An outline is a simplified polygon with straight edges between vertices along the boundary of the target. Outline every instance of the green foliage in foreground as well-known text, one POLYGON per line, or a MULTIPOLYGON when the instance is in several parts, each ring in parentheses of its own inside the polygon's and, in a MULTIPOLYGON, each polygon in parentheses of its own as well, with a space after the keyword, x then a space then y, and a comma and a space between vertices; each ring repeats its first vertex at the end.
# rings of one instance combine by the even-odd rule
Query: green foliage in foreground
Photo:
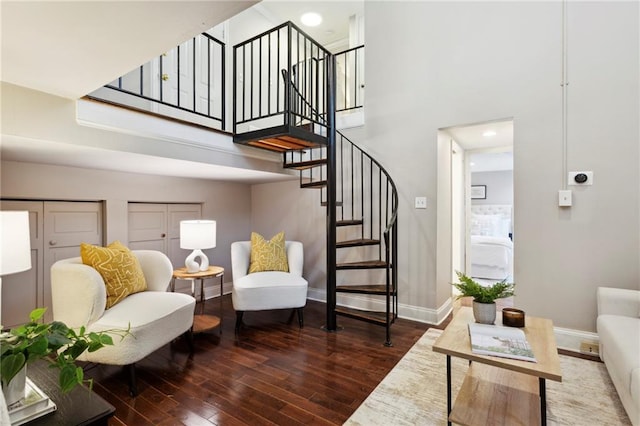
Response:
POLYGON ((57 321, 45 324, 41 320, 47 308, 37 308, 30 313, 30 321, 7 332, 0 333, 0 375, 2 387, 6 387, 16 374, 27 364, 43 358, 49 358, 52 362, 51 367, 56 367, 60 370, 59 383, 61 390, 66 393, 73 389, 77 385, 85 382, 92 388, 92 380, 85 380, 82 368, 75 365, 75 360, 85 351, 94 352, 108 345, 113 345, 113 340, 110 334, 114 334, 123 338, 129 334, 129 330, 109 330, 98 333, 93 332, 87 333, 84 327, 76 331, 57 321))

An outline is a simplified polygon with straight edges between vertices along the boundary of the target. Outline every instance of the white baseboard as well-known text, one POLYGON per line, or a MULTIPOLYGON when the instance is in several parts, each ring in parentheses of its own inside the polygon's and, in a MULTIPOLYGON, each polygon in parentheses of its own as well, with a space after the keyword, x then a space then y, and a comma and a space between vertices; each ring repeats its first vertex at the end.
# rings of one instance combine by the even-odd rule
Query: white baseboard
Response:
MULTIPOLYGON (((403 304, 399 304, 399 317, 408 320, 430 324, 437 325, 444 321, 451 312, 453 308, 453 303, 450 297, 444 304, 437 309, 432 309, 403 304)), ((557 327, 554 327, 554 332, 558 348, 575 352, 580 352, 580 342, 585 341, 599 342, 598 335, 595 333, 557 327)), ((340 305, 358 309, 383 311, 385 307, 383 301, 370 299, 369 297, 356 295, 339 295, 338 302, 340 305)), ((308 299, 326 303, 326 290, 310 288, 308 294, 308 299)))
POLYGON ((556 339, 557 348, 575 352, 580 352, 580 343, 583 341, 599 342, 599 336, 595 333, 557 327, 554 327, 554 332, 556 339))
MULTIPOLYGON (((452 303, 450 298, 438 310, 403 304, 398 304, 398 317, 413 321, 436 325, 441 323, 449 314, 452 308, 452 303)), ((355 295, 348 295, 340 294, 337 299, 337 303, 342 306, 363 310, 380 311, 385 311, 385 302, 381 299, 374 299, 368 296, 353 294, 355 295)), ((309 288, 308 293, 308 299, 326 303, 326 291, 322 289, 309 288)))

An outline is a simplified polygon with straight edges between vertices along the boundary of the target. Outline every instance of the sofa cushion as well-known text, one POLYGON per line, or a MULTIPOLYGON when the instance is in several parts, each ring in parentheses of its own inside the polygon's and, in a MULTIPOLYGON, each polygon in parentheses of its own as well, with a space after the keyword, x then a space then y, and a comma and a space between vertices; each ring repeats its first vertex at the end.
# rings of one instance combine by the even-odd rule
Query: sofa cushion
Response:
POLYGON ((289 272, 288 261, 285 246, 285 237, 284 230, 274 236, 267 242, 262 235, 252 232, 251 237, 251 248, 249 273, 268 271, 278 271, 289 272))
POLYGON ((275 271, 267 271, 247 275, 234 281, 234 286, 232 296, 235 309, 241 311, 247 311, 271 309, 276 309, 297 308, 305 306, 306 302, 308 283, 304 278, 290 273, 275 271))
MULTIPOLYGON (((625 392, 632 392, 632 373, 640 367, 640 321, 636 318, 624 316, 612 315, 599 315, 597 319, 597 328, 600 341, 603 351, 603 358, 607 365, 610 374, 615 383, 618 381, 625 392)), ((636 392, 640 393, 640 381, 636 378, 633 386, 637 387, 636 392)))
POLYGON ((118 240, 105 247, 100 247, 85 243, 81 243, 81 247, 80 252, 83 263, 96 269, 103 279, 106 287, 107 298, 106 303, 106 308, 109 309, 129 295, 146 290, 147 286, 142 269, 136 257, 126 246, 122 245, 118 240))
MULTIPOLYGON (((634 401, 640 401, 640 367, 636 367, 631 373, 631 385, 630 383, 631 399, 634 401)), ((635 420, 640 420, 639 418, 635 420)))
POLYGON ((130 295, 105 313, 101 318, 87 327, 87 332, 95 332, 126 329, 130 327, 130 335, 123 338, 113 335, 114 345, 105 347, 95 352, 84 352, 79 359, 92 362, 120 365, 125 365, 137 362, 162 346, 167 342, 179 336, 192 325, 195 305, 195 299, 187 294, 157 291, 146 291, 130 295))

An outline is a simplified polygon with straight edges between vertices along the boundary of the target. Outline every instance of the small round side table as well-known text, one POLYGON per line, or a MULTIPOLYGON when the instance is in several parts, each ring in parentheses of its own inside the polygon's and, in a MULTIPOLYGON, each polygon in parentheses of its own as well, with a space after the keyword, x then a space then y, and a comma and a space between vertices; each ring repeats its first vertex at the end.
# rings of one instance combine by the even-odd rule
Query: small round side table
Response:
POLYGON ((223 302, 222 304, 223 286, 224 268, 217 266, 209 266, 206 271, 200 271, 193 273, 188 273, 185 266, 174 270, 171 285, 171 291, 175 291, 175 280, 178 279, 191 281, 192 296, 195 297, 195 284, 196 280, 200 280, 200 299, 199 303, 201 307, 201 313, 194 316, 193 331, 195 333, 203 332, 219 326, 220 334, 222 334, 223 302), (219 316, 204 314, 204 279, 220 277, 220 301, 219 316))

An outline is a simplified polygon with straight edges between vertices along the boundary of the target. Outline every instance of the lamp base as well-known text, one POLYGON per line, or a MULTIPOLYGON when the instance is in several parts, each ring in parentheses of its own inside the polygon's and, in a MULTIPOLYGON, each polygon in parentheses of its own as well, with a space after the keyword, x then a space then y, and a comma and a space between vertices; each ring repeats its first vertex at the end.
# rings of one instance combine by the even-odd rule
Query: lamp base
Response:
POLYGON ((207 270, 209 266, 209 261, 206 255, 199 249, 195 249, 186 259, 185 262, 187 273, 194 273, 207 270), (195 260, 200 257, 200 264, 195 260))

